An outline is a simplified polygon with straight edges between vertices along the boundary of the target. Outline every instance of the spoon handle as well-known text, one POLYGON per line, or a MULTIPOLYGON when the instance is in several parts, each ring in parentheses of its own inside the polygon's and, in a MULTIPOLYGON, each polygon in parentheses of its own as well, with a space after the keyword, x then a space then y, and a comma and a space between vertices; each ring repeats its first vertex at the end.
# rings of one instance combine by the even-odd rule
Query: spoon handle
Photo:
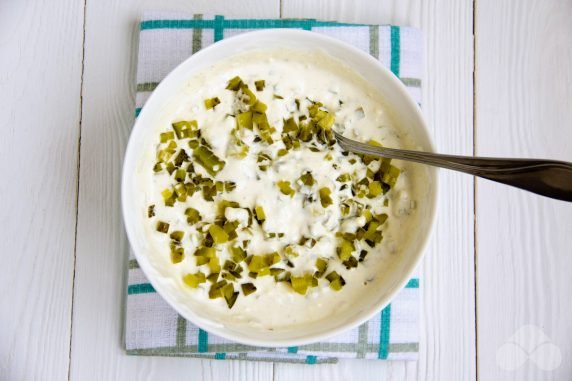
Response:
POLYGON ((375 146, 354 141, 336 133, 336 137, 342 148, 351 152, 415 162, 458 171, 516 187, 559 200, 572 201, 572 163, 560 161, 535 159, 493 158, 487 158, 447 155, 407 150, 395 149, 375 146))

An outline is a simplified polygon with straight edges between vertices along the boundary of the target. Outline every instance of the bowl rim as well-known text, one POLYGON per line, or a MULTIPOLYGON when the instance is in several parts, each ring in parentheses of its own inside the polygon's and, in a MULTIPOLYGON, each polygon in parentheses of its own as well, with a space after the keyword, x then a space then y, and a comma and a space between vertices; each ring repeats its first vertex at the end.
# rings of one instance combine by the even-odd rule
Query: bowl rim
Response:
POLYGON ((202 329, 229 340, 249 345, 263 347, 279 347, 298 346, 318 342, 332 337, 362 324, 384 309, 405 286, 417 268, 427 249, 428 243, 435 227, 439 187, 437 170, 432 168, 433 196, 426 201, 430 207, 429 227, 425 236, 420 240, 419 249, 403 277, 385 297, 365 310, 360 316, 327 331, 308 335, 303 338, 262 340, 236 335, 225 330, 224 326, 202 324, 209 319, 188 315, 189 310, 182 310, 160 283, 154 279, 152 266, 146 257, 137 250, 138 246, 134 227, 137 222, 134 211, 129 209, 131 195, 127 193, 128 183, 132 181, 132 172, 126 171, 136 163, 134 155, 137 151, 134 145, 134 135, 143 133, 145 126, 143 122, 149 108, 144 107, 166 97, 163 93, 172 79, 181 75, 192 62, 216 49, 223 49, 227 46, 246 40, 263 37, 288 38, 289 36, 298 37, 302 36, 347 50, 374 64, 400 92, 408 106, 414 114, 426 136, 427 147, 430 152, 434 151, 434 144, 425 120, 419 106, 414 101, 399 78, 368 53, 337 39, 310 31, 284 28, 276 28, 242 33, 217 42, 191 55, 173 69, 167 74, 148 98, 131 130, 123 161, 121 184, 121 205, 123 222, 131 250, 134 254, 142 271, 157 293, 178 313, 202 329))

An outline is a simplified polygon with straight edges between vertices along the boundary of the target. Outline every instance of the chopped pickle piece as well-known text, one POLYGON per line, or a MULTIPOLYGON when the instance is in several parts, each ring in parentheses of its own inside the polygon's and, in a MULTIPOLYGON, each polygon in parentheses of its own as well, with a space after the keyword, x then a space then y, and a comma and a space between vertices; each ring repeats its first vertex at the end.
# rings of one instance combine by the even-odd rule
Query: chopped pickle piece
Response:
POLYGON ((164 143, 170 140, 173 140, 175 135, 174 136, 174 132, 170 131, 169 132, 165 132, 160 134, 160 142, 163 143, 164 143))
POLYGON ((375 215, 374 217, 377 222, 379 222, 380 225, 385 223, 387 221, 388 217, 389 216, 385 213, 380 213, 382 214, 375 215))
POLYGON ((330 282, 330 286, 333 290, 338 291, 344 286, 346 282, 345 281, 336 271, 334 271, 326 275, 326 279, 330 282))
POLYGON ((210 258, 208 264, 211 273, 219 273, 221 270, 220 262, 218 257, 215 256, 210 258))
POLYGON ((352 256, 350 256, 348 260, 341 263, 346 266, 346 269, 356 268, 358 264, 358 262, 356 258, 352 256))
POLYGON ((171 260, 173 264, 180 263, 184 258, 184 249, 181 247, 174 244, 171 244, 171 260))
POLYGON ((256 103, 257 99, 254 93, 249 89, 247 85, 243 84, 242 84, 240 88, 240 90, 242 93, 243 97, 242 99, 244 103, 250 106, 252 106, 256 103))
POLYGON ((336 291, 340 291, 345 284, 345 281, 341 277, 338 279, 336 279, 331 282, 330 283, 330 288, 336 291))
POLYGON ((190 207, 185 210, 185 214, 187 217, 187 224, 188 222, 191 226, 192 225, 198 222, 202 219, 200 214, 199 211, 191 207, 190 207))
POLYGON ((390 187, 394 187, 398 178, 400 174, 400 170, 396 167, 392 165, 390 165, 388 171, 383 174, 382 181, 390 187))
POLYGON ((159 172, 163 170, 163 163, 159 162, 158 162, 154 165, 153 170, 155 172, 159 172))
POLYGON ((351 180, 351 175, 348 173, 344 173, 337 177, 336 181, 341 182, 347 182, 351 180))
POLYGON ((204 146, 200 146, 193 150, 193 156, 198 164, 200 164, 210 175, 214 177, 217 173, 223 169, 225 162, 220 159, 208 148, 204 146))
POLYGON ((177 171, 176 169, 175 175, 174 177, 176 181, 180 182, 184 182, 186 178, 187 172, 183 169, 178 169, 177 171))
POLYGON ((290 281, 291 285, 295 292, 300 293, 298 294, 305 295, 306 293, 308 288, 311 284, 307 277, 303 276, 299 277, 291 276, 290 281))
POLYGON ((340 245, 337 249, 337 253, 339 258, 343 261, 345 261, 349 259, 352 255, 352 254, 355 249, 353 242, 349 241, 345 239, 342 239, 340 245))
POLYGON ((260 277, 271 275, 270 269, 267 267, 265 267, 258 271, 257 276, 260 277))
POLYGON ((368 196, 369 198, 373 198, 379 196, 381 193, 382 195, 382 186, 381 182, 377 181, 373 181, 368 184, 369 189, 369 193, 368 196))
POLYGON ((265 87, 265 80, 258 80, 254 82, 257 91, 263 91, 265 87))
POLYGON ((253 128, 253 121, 252 119, 253 115, 252 111, 245 111, 247 112, 243 112, 239 113, 236 117, 236 120, 237 128, 244 128, 252 130, 253 128))
POLYGON ((214 283, 218 281, 219 274, 218 272, 216 273, 213 272, 207 276, 207 280, 212 283, 214 283))
POLYGON ((236 189, 236 184, 235 182, 227 181, 225 182, 224 183, 224 189, 226 192, 230 192, 236 189))
POLYGON ((256 103, 251 107, 251 111, 253 111, 257 113, 261 113, 261 114, 265 113, 267 109, 267 105, 260 101, 256 101, 256 103))
POLYGON ((170 226, 168 223, 162 221, 158 221, 156 226, 156 230, 159 232, 167 234, 170 226))
POLYGON ((264 261, 266 265, 268 267, 279 262, 280 262, 281 258, 279 254, 280 253, 274 252, 273 253, 267 254, 264 257, 264 261))
POLYGON ((266 220, 266 216, 264 210, 262 206, 256 206, 255 209, 255 218, 259 224, 261 224, 266 220))
POLYGON ((228 234, 224 229, 219 226, 215 224, 211 224, 208 230, 215 244, 222 244, 228 242, 229 238, 228 234))
POLYGON ((186 200, 187 196, 187 189, 185 185, 181 183, 180 183, 176 185, 175 186, 174 188, 177 201, 182 202, 183 202, 186 200))
POLYGON ((256 123, 261 130, 265 130, 270 128, 266 114, 262 112, 256 112, 254 113, 253 114, 253 122, 256 123))
POLYGON ((150 205, 148 208, 148 218, 151 218, 155 216, 155 205, 150 205))
POLYGON ((176 168, 174 164, 171 162, 169 162, 168 164, 167 162, 166 169, 170 176, 173 173, 176 168))
POLYGON ((367 142, 367 144, 379 147, 383 147, 383 145, 379 142, 375 140, 371 139, 367 142))
POLYGON ((178 231, 174 231, 170 234, 170 238, 177 242, 181 242, 184 236, 184 232, 182 231, 180 231, 176 230, 178 231))
POLYGON ((198 147, 200 143, 199 141, 195 139, 192 139, 188 141, 189 148, 194 149, 198 147))
POLYGON ((188 162, 189 161, 189 157, 184 149, 181 149, 175 158, 173 162, 173 163, 177 168, 181 166, 184 162, 188 162))
POLYGON ((220 99, 217 97, 212 97, 214 98, 206 99, 204 102, 206 109, 212 109, 216 107, 217 105, 221 103, 220 99))
POLYGON ((291 181, 279 181, 278 180, 277 185, 281 192, 282 193, 291 197, 295 194, 295 190, 291 187, 290 182, 291 181))
POLYGON ((224 231, 228 234, 228 240, 232 240, 237 238, 236 228, 237 229, 239 225, 239 221, 226 221, 223 227, 224 231))
POLYGON ((255 256, 250 257, 250 262, 248 263, 248 267, 251 272, 255 272, 256 273, 260 271, 262 269, 267 266, 263 257, 258 255, 253 255, 255 256))
POLYGON ((284 249, 284 253, 287 258, 292 259, 290 258, 295 258, 299 256, 299 253, 294 250, 294 246, 292 245, 287 245, 284 249))
POLYGON ((198 123, 194 120, 189 121, 183 121, 172 123, 172 127, 174 130, 177 139, 183 139, 187 138, 196 137, 198 128, 198 123))
POLYGON ((314 275, 318 278, 322 277, 324 274, 327 268, 328 263, 326 259, 322 258, 318 258, 316 261, 315 265, 317 269, 317 270, 314 275))
POLYGON ((311 186, 314 185, 315 181, 310 171, 306 171, 300 178, 300 180, 303 184, 307 186, 311 186))
POLYGON ((209 292, 209 298, 212 299, 223 297, 223 295, 222 291, 223 287, 227 285, 227 281, 223 279, 223 280, 217 282, 212 285, 211 286, 209 292))
POLYGON ((234 271, 237 267, 237 264, 232 261, 228 260, 226 260, 223 266, 223 269, 230 272, 230 271, 234 271))
POLYGON ((365 239, 368 240, 374 241, 376 238, 377 229, 380 225, 381 224, 377 221, 373 220, 366 225, 367 226, 367 230, 364 236, 365 239))
POLYGON ((254 285, 253 283, 243 283, 241 286, 242 290, 244 295, 247 296, 255 292, 257 289, 254 285))
POLYGON ((240 292, 235 291, 229 298, 225 297, 225 299, 227 303, 229 309, 231 309, 235 303, 238 297, 239 293, 240 292))
POLYGON ((320 188, 319 192, 320 200, 322 207, 326 208, 331 205, 333 204, 333 202, 331 196, 331 190, 326 187, 322 187, 324 188, 320 188))
POLYGON ((176 199, 176 197, 172 189, 166 189, 161 192, 162 195, 166 206, 173 206, 176 199))
POLYGON ((197 256, 195 257, 196 263, 196 265, 199 266, 210 263, 209 262, 209 258, 201 256, 197 256))
POLYGON ((230 249, 231 253, 231 257, 232 259, 235 263, 239 263, 245 260, 246 258, 246 252, 239 246, 235 246, 230 249))
POLYGON ((226 89, 234 91, 238 91, 241 87, 243 83, 242 79, 239 76, 235 76, 235 77, 229 80, 227 85, 226 89))
POLYGON ((283 132, 285 133, 294 132, 292 133, 297 133, 299 128, 294 118, 290 118, 284 121, 283 132))
POLYGON ((211 258, 212 258, 216 256, 216 252, 215 248, 211 247, 200 247, 195 251, 194 256, 200 257, 211 258))
POLYGON ((291 278, 291 273, 288 271, 284 271, 275 275, 274 278, 276 282, 289 282, 291 278))
POLYGON ((328 113, 322 117, 318 122, 318 126, 325 130, 330 130, 333 125, 335 121, 335 117, 332 114, 328 113))
POLYGON ((192 288, 197 288, 201 283, 205 283, 206 279, 205 274, 201 272, 198 272, 194 274, 190 273, 184 276, 183 278, 183 282, 187 285, 192 288))
POLYGON ((368 253, 369 252, 365 250, 361 250, 359 257, 359 262, 363 262, 365 259, 368 253))

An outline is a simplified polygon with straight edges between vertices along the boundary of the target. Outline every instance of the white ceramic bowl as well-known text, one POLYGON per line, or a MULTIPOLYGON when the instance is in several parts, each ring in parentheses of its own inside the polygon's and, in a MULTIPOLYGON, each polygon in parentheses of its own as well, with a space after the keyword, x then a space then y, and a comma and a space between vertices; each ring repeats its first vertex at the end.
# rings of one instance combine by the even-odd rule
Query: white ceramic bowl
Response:
POLYGON ((312 32, 276 29, 248 33, 226 39, 198 52, 178 66, 160 83, 146 103, 132 131, 125 156, 122 181, 122 202, 124 223, 130 243, 140 266, 157 292, 180 314, 198 326, 214 334, 245 344, 271 347, 301 345, 322 340, 363 323, 386 306, 408 281, 421 258, 433 225, 436 205, 437 181, 436 171, 432 168, 421 168, 424 188, 422 198, 416 211, 419 219, 416 230, 412 231, 405 249, 392 267, 378 284, 375 290, 355 301, 355 306, 331 317, 324 321, 313 322, 293 330, 262 331, 252 328, 217 324, 180 301, 178 295, 181 291, 167 282, 159 282, 160 273, 153 267, 148 255, 149 246, 145 237, 140 208, 134 196, 138 191, 134 175, 143 154, 143 147, 148 141, 162 109, 192 74, 221 60, 251 50, 274 49, 278 47, 302 50, 320 49, 349 66, 369 81, 379 92, 384 100, 386 109, 390 111, 394 121, 402 131, 406 131, 420 149, 433 151, 429 135, 418 106, 409 96, 405 87, 394 75, 369 55, 351 46, 334 39, 312 32))

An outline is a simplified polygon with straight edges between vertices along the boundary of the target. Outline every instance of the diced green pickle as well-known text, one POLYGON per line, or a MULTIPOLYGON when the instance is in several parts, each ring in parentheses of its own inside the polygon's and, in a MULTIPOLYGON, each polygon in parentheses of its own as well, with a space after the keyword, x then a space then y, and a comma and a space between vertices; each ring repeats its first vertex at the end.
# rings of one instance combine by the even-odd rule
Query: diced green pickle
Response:
POLYGON ((319 192, 320 200, 322 207, 326 208, 331 205, 333 204, 333 202, 331 196, 331 190, 326 187, 322 187, 324 188, 320 188, 319 192))
POLYGON ((180 231, 176 230, 178 231, 174 231, 170 234, 170 238, 177 242, 181 242, 184 236, 184 232, 182 231, 180 231))
POLYGON ((209 227, 209 232, 215 244, 222 244, 228 242, 229 236, 227 232, 222 228, 219 226, 215 224, 211 224, 209 227))
POLYGON ((295 191, 291 186, 289 181, 278 181, 277 183, 278 187, 283 194, 288 195, 291 197, 295 194, 295 191))
POLYGON ((264 222, 266 220, 266 216, 264 210, 262 206, 256 206, 255 209, 255 216, 256 220, 260 223, 264 222))
POLYGON ((265 86, 265 80, 258 80, 256 81, 255 82, 255 86, 257 91, 263 91, 265 86))
POLYGON ((191 207, 190 207, 185 210, 185 214, 187 217, 187 224, 188 222, 191 226, 192 225, 200 221, 201 221, 201 216, 198 210, 195 209, 191 207))
POLYGON ((312 172, 306 171, 300 178, 300 179, 304 185, 309 186, 310 186, 314 185, 315 181, 311 173, 312 172))
POLYGON ((340 246, 337 248, 337 252, 339 257, 342 261, 345 261, 349 259, 355 249, 354 244, 346 239, 342 239, 341 242, 340 246))
POLYGON ((226 89, 234 91, 238 91, 243 83, 242 79, 240 77, 236 76, 228 81, 228 83, 226 89))
POLYGON ((297 277, 292 276, 290 279, 291 284, 294 291, 302 295, 305 295, 309 286, 310 286, 310 282, 305 276, 297 277))
POLYGON ((247 296, 255 292, 257 289, 254 285, 253 283, 245 283, 241 285, 242 290, 244 295, 247 296))
POLYGON ((237 114, 236 119, 236 123, 238 128, 246 128, 252 130, 253 128, 253 122, 252 118, 253 114, 251 111, 248 111, 237 114))
POLYGON ((190 287, 195 288, 197 288, 201 283, 205 283, 206 279, 205 274, 201 272, 198 272, 194 274, 190 273, 184 276, 183 278, 183 282, 190 287))
POLYGON ((163 143, 167 142, 167 141, 175 139, 174 138, 174 133, 171 131, 167 132, 165 132, 160 134, 160 142, 163 143))
POLYGON ((369 192, 368 197, 372 197, 371 198, 379 196, 381 193, 382 195, 382 186, 381 182, 377 181, 373 181, 369 183, 369 192))
POLYGON ((382 180, 385 184, 389 185, 389 187, 394 187, 398 178, 400 174, 400 170, 396 167, 392 165, 391 164, 388 171, 384 173, 382 180))
POLYGON ((219 103, 220 105, 220 99, 217 97, 212 97, 214 98, 206 99, 204 102, 206 109, 211 109, 215 108, 219 103))
POLYGON ((225 162, 220 159, 208 148, 204 146, 200 146, 193 150, 193 156, 198 164, 200 164, 210 175, 214 177, 220 171, 224 168, 225 162))
POLYGON ((170 226, 168 223, 162 221, 158 221, 156 226, 156 230, 159 232, 167 234, 170 226))

